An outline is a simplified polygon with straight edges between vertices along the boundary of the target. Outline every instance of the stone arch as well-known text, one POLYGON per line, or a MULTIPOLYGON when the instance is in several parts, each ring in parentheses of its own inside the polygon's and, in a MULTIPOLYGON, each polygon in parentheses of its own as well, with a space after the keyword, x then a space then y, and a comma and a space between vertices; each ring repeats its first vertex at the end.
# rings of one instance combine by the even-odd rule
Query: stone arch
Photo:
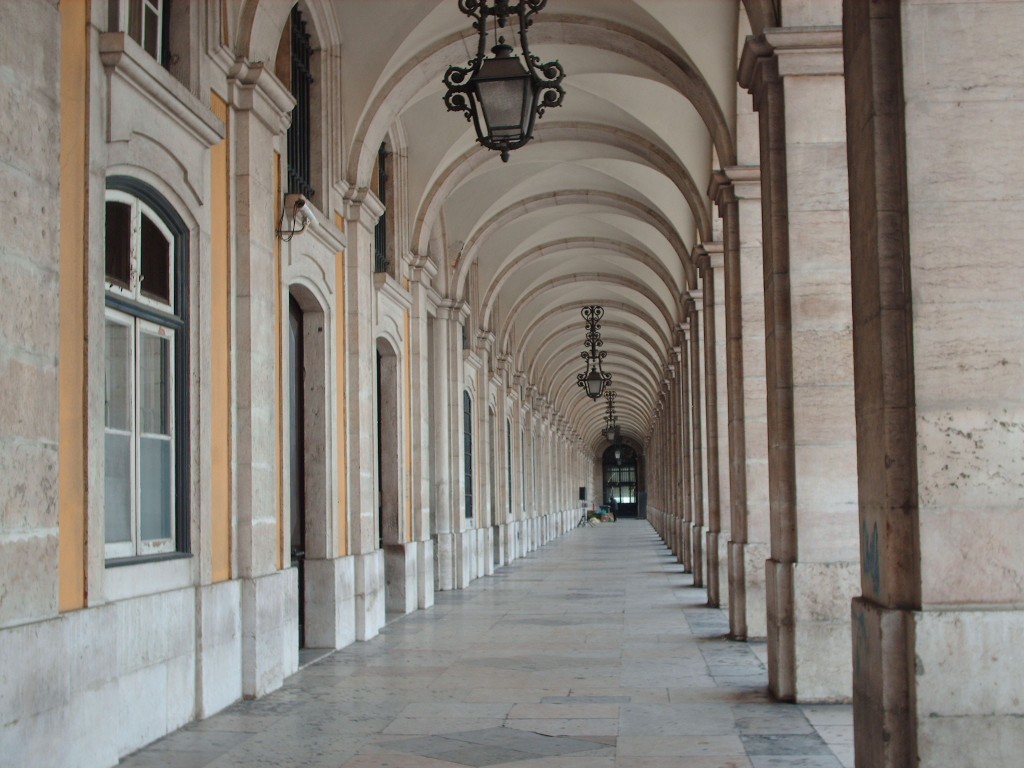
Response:
POLYGON ((322 49, 335 47, 340 44, 340 34, 334 14, 330 10, 328 4, 319 0, 268 0, 243 0, 237 21, 237 27, 233 42, 234 53, 250 62, 273 62, 276 56, 281 35, 292 8, 298 4, 311 23, 311 33, 314 45, 322 49))
MULTIPOLYGON (((577 237, 545 243, 534 247, 528 252, 514 256, 503 263, 486 289, 481 305, 481 327, 490 328, 491 316, 496 298, 502 287, 517 270, 527 267, 533 262, 556 253, 581 248, 600 248, 623 255, 648 267, 655 272, 672 295, 682 297, 682 286, 677 285, 662 263, 648 252, 636 247, 607 238, 577 237)), ((681 318, 683 310, 682 303, 677 299, 675 309, 681 318)))
MULTIPOLYGON (((589 46, 605 50, 614 50, 642 63, 661 76, 692 104, 707 128, 718 156, 724 165, 735 165, 734 142, 721 106, 697 67, 685 52, 675 51, 651 36, 615 22, 570 15, 551 14, 536 19, 531 32, 534 45, 558 43, 589 46)), ((442 74, 452 61, 460 61, 465 55, 467 40, 473 33, 462 32, 450 35, 410 60, 378 87, 354 133, 347 165, 347 182, 353 187, 365 186, 372 166, 372 153, 367 149, 375 147, 406 104, 417 94, 439 82, 442 74)))
MULTIPOLYGON (((586 141, 607 145, 633 153, 638 160, 665 173, 672 181, 686 200, 694 217, 701 240, 706 242, 713 239, 713 233, 709 202, 705 194, 698 188, 689 171, 670 151, 637 134, 594 123, 568 122, 538 124, 535 130, 533 142, 540 144, 561 141, 586 141)), ((436 176, 414 221, 411 241, 415 249, 425 252, 429 245, 429 239, 445 202, 452 192, 483 165, 495 159, 493 152, 477 145, 452 160, 450 164, 436 176)))
MULTIPOLYGON (((603 285, 612 285, 633 290, 644 295, 644 285, 636 280, 596 273, 576 273, 555 278, 546 283, 543 288, 528 296, 522 296, 509 309, 506 322, 510 327, 515 321, 517 316, 529 302, 536 298, 539 293, 557 289, 572 284, 590 281, 598 281, 603 285)), ((660 302, 652 301, 663 321, 665 328, 671 329, 675 325, 675 320, 672 315, 671 308, 660 302)))
MULTIPOLYGON (((542 324, 555 315, 571 310, 577 314, 579 310, 579 302, 567 302, 552 307, 547 311, 533 319, 521 337, 514 353, 510 346, 510 339, 504 339, 504 354, 512 356, 516 370, 523 370, 525 366, 524 351, 531 347, 529 343, 532 336, 542 324)), ((603 305, 606 310, 611 309, 621 310, 638 320, 647 318, 635 313, 636 307, 626 303, 616 301, 610 302, 606 301, 603 305)), ((670 348, 672 344, 671 333, 665 333, 661 327, 654 323, 650 323, 647 327, 656 334, 662 348, 670 348)), ((640 331, 652 346, 658 348, 653 337, 642 330, 640 331)))
POLYGON ((495 214, 476 229, 466 242, 456 262, 452 291, 457 298, 463 296, 470 265, 475 261, 477 249, 492 234, 505 225, 535 210, 557 206, 577 204, 604 205, 641 219, 655 228, 673 248, 683 266, 687 281, 687 288, 693 289, 697 287, 696 267, 691 258, 690 250, 667 218, 659 212, 632 199, 618 194, 580 189, 548 192, 522 199, 495 214))

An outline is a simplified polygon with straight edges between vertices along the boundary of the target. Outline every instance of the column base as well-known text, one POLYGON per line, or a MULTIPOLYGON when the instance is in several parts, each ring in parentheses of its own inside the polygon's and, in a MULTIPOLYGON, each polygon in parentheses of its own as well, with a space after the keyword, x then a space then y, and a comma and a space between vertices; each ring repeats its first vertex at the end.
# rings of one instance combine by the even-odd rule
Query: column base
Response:
POLYGON ((385 623, 385 591, 384 552, 378 549, 366 554, 354 555, 355 569, 355 609, 356 639, 364 641, 376 636, 385 623))
POLYGON ((305 641, 307 647, 340 649, 355 641, 355 564, 352 556, 332 559, 306 559, 305 564, 305 641))
POLYGON ((719 536, 718 532, 706 531, 705 546, 707 554, 707 582, 706 587, 709 606, 714 607, 721 605, 720 590, 720 580, 721 574, 720 565, 719 536))
POLYGON ((241 589, 239 580, 229 580, 199 587, 196 591, 196 618, 199 625, 197 648, 197 717, 201 719, 213 715, 242 697, 241 600, 241 589))
POLYGON ((690 573, 693 569, 693 565, 691 539, 690 531, 691 525, 690 521, 682 519, 679 526, 678 533, 680 544, 680 561, 684 567, 684 572, 690 573))
POLYGON ((435 545, 435 564, 436 568, 435 583, 438 591, 447 591, 455 588, 455 541, 454 536, 451 532, 439 533, 434 537, 435 545))
POLYGON ((259 697, 281 686, 285 678, 298 670, 298 576, 296 568, 288 568, 258 577, 241 579, 242 685, 244 697, 259 697))
POLYGON ((691 540, 691 568, 693 575, 693 587, 704 587, 704 574, 703 549, 704 529, 702 525, 693 525, 690 530, 691 540))
POLYGON ((435 582, 434 563, 434 553, 433 540, 428 540, 416 542, 418 553, 417 561, 418 567, 418 608, 423 609, 434 606, 434 588, 435 582))
POLYGON ((419 600, 418 589, 418 548, 415 542, 384 545, 385 609, 387 614, 404 615, 417 609, 419 600))
POLYGON ((907 765, 954 765, 959 768, 1008 767, 1019 765, 1024 749, 1024 730, 1020 725, 1024 707, 1017 681, 1024 661, 1024 648, 1018 639, 1024 634, 1024 610, 941 610, 909 611, 884 608, 860 596, 852 604, 853 629, 855 754, 857 768, 895 768, 907 765))

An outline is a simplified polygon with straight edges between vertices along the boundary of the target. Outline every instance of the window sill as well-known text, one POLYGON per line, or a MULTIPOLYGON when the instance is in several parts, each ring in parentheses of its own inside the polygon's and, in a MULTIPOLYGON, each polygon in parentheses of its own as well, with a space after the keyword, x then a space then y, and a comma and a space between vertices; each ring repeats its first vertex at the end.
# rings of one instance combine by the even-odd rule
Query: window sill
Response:
POLYGON ((193 556, 188 553, 174 552, 159 555, 110 559, 105 562, 104 587, 104 595, 107 601, 116 601, 188 587, 192 585, 192 566, 193 556))

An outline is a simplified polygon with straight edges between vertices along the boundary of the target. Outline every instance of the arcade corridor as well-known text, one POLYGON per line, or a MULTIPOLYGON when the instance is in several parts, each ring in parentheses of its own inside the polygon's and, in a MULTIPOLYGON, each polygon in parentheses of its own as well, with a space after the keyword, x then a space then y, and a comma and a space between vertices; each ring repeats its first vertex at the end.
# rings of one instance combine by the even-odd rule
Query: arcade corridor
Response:
POLYGON ((1024 244, 1024 0, 0 0, 0 291, 0 768, 233 765, 434 768, 456 765, 807 768, 859 768, 1022 768, 1024 759, 1024 244), (607 506, 620 522, 577 530, 582 513, 607 506))
POLYGON ((241 702, 208 719, 188 726, 122 761, 124 768, 219 768, 260 766, 318 768, 456 768, 460 766, 595 768, 760 768, 794 766, 830 768, 853 765, 851 707, 843 705, 786 705, 767 700, 763 644, 726 641, 727 617, 713 608, 645 521, 625 520, 570 533, 463 590, 440 593, 433 609, 414 613, 389 624, 376 639, 340 650, 293 675, 281 689, 260 700, 241 702))

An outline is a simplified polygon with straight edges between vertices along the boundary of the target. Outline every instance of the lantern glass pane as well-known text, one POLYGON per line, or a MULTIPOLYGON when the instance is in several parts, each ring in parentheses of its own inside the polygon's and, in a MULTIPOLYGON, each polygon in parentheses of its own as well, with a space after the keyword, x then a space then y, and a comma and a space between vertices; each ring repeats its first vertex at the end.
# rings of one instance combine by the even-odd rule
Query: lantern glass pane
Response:
POLYGON ((479 100, 489 136, 496 138, 508 138, 521 136, 525 128, 520 122, 522 115, 528 114, 529 104, 529 86, 530 82, 527 77, 513 80, 495 80, 479 82, 477 86, 479 100))

